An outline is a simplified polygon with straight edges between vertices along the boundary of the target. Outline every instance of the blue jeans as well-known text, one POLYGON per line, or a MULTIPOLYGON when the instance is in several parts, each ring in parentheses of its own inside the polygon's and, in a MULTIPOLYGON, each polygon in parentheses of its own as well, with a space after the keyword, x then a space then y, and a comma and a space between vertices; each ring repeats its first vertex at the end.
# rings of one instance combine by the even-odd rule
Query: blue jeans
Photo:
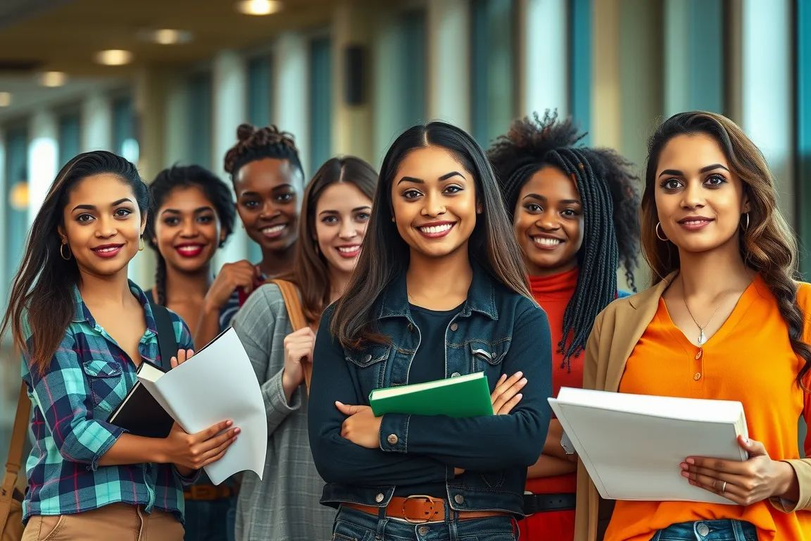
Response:
MULTIPOLYGON (((336 518, 332 537, 332 541, 516 541, 517 537, 513 530, 514 521, 509 515, 477 519, 461 520, 450 518, 442 522, 414 524, 398 519, 382 518, 358 510, 341 507, 336 518)), ((452 512, 446 505, 446 516, 452 512)))
POLYGON ((232 509, 236 504, 236 495, 229 498, 209 501, 193 500, 186 500, 185 505, 185 541, 235 541, 235 515, 232 509))
POLYGON ((754 526, 747 522, 725 519, 727 520, 707 520, 674 524, 663 530, 659 530, 651 539, 651 541, 758 541, 757 532, 754 526))

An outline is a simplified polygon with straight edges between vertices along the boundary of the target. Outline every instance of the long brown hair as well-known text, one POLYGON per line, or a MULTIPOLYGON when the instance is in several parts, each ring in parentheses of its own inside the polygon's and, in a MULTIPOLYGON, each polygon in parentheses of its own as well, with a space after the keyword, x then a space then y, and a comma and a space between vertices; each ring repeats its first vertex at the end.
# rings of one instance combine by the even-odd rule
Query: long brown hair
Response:
POLYGON ((324 257, 316 247, 316 208, 319 200, 326 188, 337 183, 348 183, 354 185, 372 201, 377 184, 377 173, 371 165, 359 158, 350 156, 332 158, 326 161, 315 174, 304 192, 302 208, 305 218, 299 221, 299 241, 295 246, 293 271, 287 278, 296 283, 302 295, 302 309, 307 320, 311 323, 318 322, 323 311, 329 303, 331 292, 328 263, 324 257))
POLYGON ((641 235, 643 252, 653 271, 653 282, 657 283, 680 266, 678 250, 672 243, 660 240, 655 233, 659 221, 655 200, 656 172, 661 152, 666 144, 677 135, 704 134, 714 138, 722 149, 733 173, 741 179, 744 193, 750 204, 748 225, 739 236, 740 254, 746 266, 759 273, 777 300, 780 313, 787 325, 792 350, 806 362, 797 377, 798 384, 807 390, 804 379, 811 369, 811 347, 802 340, 804 315, 797 303, 797 242, 779 210, 776 201, 775 181, 761 152, 736 124, 724 116, 709 112, 696 111, 677 114, 665 121, 650 138, 641 213, 641 235))
POLYGON ((108 173, 116 176, 131 187, 142 216, 147 213, 149 197, 147 187, 142 181, 135 166, 124 158, 105 151, 94 151, 77 155, 62 168, 53 182, 39 211, 33 222, 20 267, 13 280, 9 303, 0 326, 0 337, 10 326, 15 348, 27 356, 30 363, 41 371, 45 371, 64 336, 75 310, 72 294, 73 287, 79 283, 80 273, 74 257, 64 260, 60 253, 61 244, 58 227, 63 224, 63 211, 68 201, 71 190, 82 180, 93 175, 108 173))
POLYGON ((493 170, 483 150, 469 134, 457 127, 443 122, 433 122, 410 128, 398 137, 387 152, 382 165, 371 217, 358 263, 346 292, 336 304, 330 327, 332 335, 347 349, 358 349, 370 342, 383 342, 387 339, 376 332, 374 306, 376 301, 388 285, 402 272, 408 268, 410 254, 408 246, 400 236, 393 221, 391 187, 401 163, 409 153, 416 149, 434 146, 446 149, 474 176, 477 200, 484 210, 478 217, 468 245, 470 257, 481 265, 498 282, 507 288, 531 299, 521 254, 503 203, 493 170))

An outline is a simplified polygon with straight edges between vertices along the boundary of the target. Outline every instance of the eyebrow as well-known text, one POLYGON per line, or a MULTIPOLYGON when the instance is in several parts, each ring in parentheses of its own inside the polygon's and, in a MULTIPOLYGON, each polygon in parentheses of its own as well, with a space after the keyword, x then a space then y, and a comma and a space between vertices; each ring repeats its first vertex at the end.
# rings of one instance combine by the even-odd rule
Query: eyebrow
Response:
MULTIPOLYGON (((364 206, 353 208, 351 212, 356 212, 364 210, 371 210, 371 206, 367 205, 365 206, 364 206)), ((340 212, 339 211, 331 209, 327 209, 320 212, 319 215, 324 214, 337 214, 340 212)))
MULTIPOLYGON (((77 210, 90 210, 92 211, 97 210, 97 207, 93 205, 77 205, 73 210, 74 213, 77 210)), ((114 207, 120 205, 125 202, 129 202, 132 203, 131 199, 127 198, 123 198, 114 202, 110 205, 114 207)))
MULTIPOLYGON (((524 199, 536 199, 546 203, 547 198, 540 194, 530 193, 525 196, 524 199)), ((575 199, 565 199, 557 202, 560 204, 573 204, 582 205, 582 201, 575 199)))
MULTIPOLYGON (((699 173, 702 174, 719 168, 725 170, 729 173, 729 169, 721 164, 716 163, 704 167, 699 170, 699 173)), ((661 172, 659 176, 667 175, 678 176, 684 176, 683 171, 672 169, 666 169, 661 172)))
MULTIPOLYGON (((213 207, 207 206, 203 206, 193 210, 194 213, 198 213, 206 211, 214 211, 213 207)), ((183 211, 177 209, 167 208, 162 211, 161 214, 171 213, 174 214, 179 214, 183 211)))
MULTIPOLYGON (((457 171, 452 171, 437 178, 440 181, 444 181, 449 179, 455 176, 459 176, 466 180, 466 177, 457 171)), ((404 176, 398 181, 398 185, 405 181, 414 183, 423 184, 426 182, 421 179, 414 177, 404 176)))

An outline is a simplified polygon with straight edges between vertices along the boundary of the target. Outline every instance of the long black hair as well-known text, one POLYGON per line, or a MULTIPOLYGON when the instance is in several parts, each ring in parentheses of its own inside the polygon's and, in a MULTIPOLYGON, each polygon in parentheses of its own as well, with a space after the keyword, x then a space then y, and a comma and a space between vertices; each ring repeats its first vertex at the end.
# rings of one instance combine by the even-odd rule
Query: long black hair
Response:
POLYGON ((151 204, 145 232, 145 237, 151 248, 155 251, 157 261, 155 279, 157 295, 156 302, 162 305, 166 303, 166 263, 155 241, 155 221, 159 210, 168 196, 176 189, 194 187, 199 188, 214 207, 218 219, 222 230, 225 234, 220 246, 221 247, 233 231, 235 216, 235 207, 230 191, 227 186, 217 175, 205 168, 197 165, 175 166, 165 169, 158 174, 149 186, 149 191, 151 198, 151 204))
POLYGON ((374 304, 386 287, 409 265, 409 246, 400 236, 393 221, 391 187, 401 163, 409 153, 416 149, 434 146, 446 149, 474 176, 477 200, 483 210, 478 217, 468 245, 470 258, 482 265, 493 278, 509 289, 531 298, 528 288, 519 249, 503 204, 495 176, 483 150, 469 134, 457 127, 443 122, 433 122, 408 129, 395 140, 385 157, 382 165, 371 218, 358 263, 346 292, 337 303, 331 324, 331 331, 344 348, 359 348, 368 342, 380 342, 386 339, 376 333, 374 327, 374 304))
POLYGON ((535 173, 546 167, 559 169, 573 180, 582 200, 584 219, 583 243, 577 255, 580 271, 574 295, 564 311, 562 339, 557 348, 563 355, 563 363, 570 368, 569 359, 583 351, 597 314, 617 296, 616 270, 622 261, 629 286, 636 292, 633 270, 637 265, 639 238, 637 178, 631 171, 631 164, 613 150, 589 148, 576 145, 583 137, 571 119, 558 120, 557 114, 547 111, 542 119, 538 114, 515 121, 507 134, 498 138, 487 152, 503 191, 507 213, 513 217, 520 191, 535 173))
POLYGON ((10 325, 15 348, 28 356, 32 365, 43 371, 47 368, 63 337, 75 310, 72 294, 73 287, 78 285, 80 276, 75 258, 64 259, 60 254, 61 242, 58 230, 63 224, 63 211, 75 186, 85 178, 101 174, 112 174, 131 187, 142 218, 148 211, 149 196, 147 187, 142 181, 135 165, 123 158, 107 151, 94 151, 77 155, 60 170, 50 187, 43 203, 33 222, 20 267, 13 280, 9 303, 0 326, 1 337, 10 325), (25 342, 30 333, 30 343, 25 342), (27 319, 28 329, 24 327, 27 319))

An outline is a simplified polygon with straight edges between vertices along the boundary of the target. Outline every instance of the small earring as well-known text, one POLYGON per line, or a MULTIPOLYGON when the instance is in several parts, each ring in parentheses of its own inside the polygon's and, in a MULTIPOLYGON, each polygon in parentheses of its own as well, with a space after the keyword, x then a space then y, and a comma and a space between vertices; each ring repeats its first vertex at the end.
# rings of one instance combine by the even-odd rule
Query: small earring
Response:
POLYGON ((138 251, 143 251, 145 247, 145 242, 143 236, 141 236, 140 239, 138 251))
POLYGON ((218 244, 218 248, 223 248, 225 244, 225 240, 221 240, 218 244))
POLYGON ((396 221, 396 220, 394 216, 392 216, 391 220, 394 224, 396 221))
POLYGON ((745 226, 742 226, 744 232, 748 231, 750 224, 750 217, 749 212, 746 212, 744 215, 746 219, 746 223, 745 226))
POLYGON ((69 247, 66 243, 61 243, 59 249, 59 253, 62 259, 66 261, 68 261, 72 258, 72 254, 69 247), (63 248, 66 248, 64 247, 68 247, 68 255, 67 258, 64 254, 63 248))
POLYGON ((656 235, 659 240, 663 242, 667 242, 669 240, 666 236, 665 238, 663 231, 660 235, 661 222, 657 222, 655 229, 656 235))

